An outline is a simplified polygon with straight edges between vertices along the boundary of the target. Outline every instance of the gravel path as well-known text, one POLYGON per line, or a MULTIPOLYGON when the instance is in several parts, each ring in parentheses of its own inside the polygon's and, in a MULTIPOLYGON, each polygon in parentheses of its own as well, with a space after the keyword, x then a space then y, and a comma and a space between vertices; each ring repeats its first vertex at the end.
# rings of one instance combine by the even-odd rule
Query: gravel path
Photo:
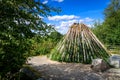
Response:
POLYGON ((44 80, 120 80, 120 73, 114 74, 110 72, 112 70, 109 70, 105 72, 101 73, 102 72, 93 72, 95 71, 91 70, 90 65, 86 65, 79 63, 61 63, 56 61, 52 61, 50 60, 45 56, 38 56, 34 57, 31 57, 29 61, 28 59, 28 64, 29 64, 35 69, 40 72, 41 76, 44 80))

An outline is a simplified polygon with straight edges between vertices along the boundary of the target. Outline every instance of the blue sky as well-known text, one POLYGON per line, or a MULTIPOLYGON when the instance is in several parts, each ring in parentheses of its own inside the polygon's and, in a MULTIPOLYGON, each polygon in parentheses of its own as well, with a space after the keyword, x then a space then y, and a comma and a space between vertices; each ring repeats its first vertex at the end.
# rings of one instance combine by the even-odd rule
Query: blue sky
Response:
POLYGON ((46 23, 49 24, 54 25, 56 30, 58 30, 60 33, 65 34, 68 30, 70 26, 71 25, 75 22, 80 23, 80 22, 84 23, 90 27, 91 27, 96 20, 100 20, 102 22, 104 20, 104 16, 103 14, 104 10, 108 5, 110 1, 111 0, 42 0, 44 4, 45 4, 55 7, 60 7, 62 11, 58 14, 53 12, 54 13, 50 13, 53 15, 46 18, 43 18, 46 23))

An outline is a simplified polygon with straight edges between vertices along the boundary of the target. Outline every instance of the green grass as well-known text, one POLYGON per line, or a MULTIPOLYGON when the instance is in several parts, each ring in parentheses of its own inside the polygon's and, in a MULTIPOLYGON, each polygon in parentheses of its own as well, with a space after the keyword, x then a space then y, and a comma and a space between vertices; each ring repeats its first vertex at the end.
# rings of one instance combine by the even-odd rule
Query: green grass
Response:
POLYGON ((119 54, 120 56, 120 46, 119 45, 117 46, 107 46, 109 45, 106 46, 108 51, 113 54, 119 54))

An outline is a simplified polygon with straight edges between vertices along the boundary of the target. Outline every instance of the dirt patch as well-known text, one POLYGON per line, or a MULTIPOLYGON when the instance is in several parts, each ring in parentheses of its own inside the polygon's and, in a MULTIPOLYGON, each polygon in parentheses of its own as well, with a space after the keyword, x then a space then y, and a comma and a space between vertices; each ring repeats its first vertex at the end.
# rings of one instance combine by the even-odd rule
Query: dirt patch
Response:
POLYGON ((42 73, 42 78, 45 80, 120 80, 120 73, 114 73, 110 71, 112 70, 109 70, 105 72, 94 72, 90 67, 90 65, 83 64, 79 63, 63 63, 55 61, 53 61, 49 59, 45 56, 37 56, 35 57, 30 57, 31 60, 28 60, 28 64, 30 64, 30 66, 31 66, 39 72, 40 72, 41 75, 42 73))
POLYGON ((48 56, 34 56, 36 57, 31 57, 28 59, 28 63, 33 65, 38 66, 46 64, 60 64, 60 62, 54 61, 51 60, 46 57, 48 56))

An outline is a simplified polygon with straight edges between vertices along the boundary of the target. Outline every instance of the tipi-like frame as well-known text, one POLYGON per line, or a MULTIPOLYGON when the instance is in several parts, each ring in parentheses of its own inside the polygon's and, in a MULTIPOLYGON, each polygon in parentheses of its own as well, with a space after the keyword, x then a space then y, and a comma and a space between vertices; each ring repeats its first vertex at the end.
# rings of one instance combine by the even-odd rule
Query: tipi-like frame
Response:
POLYGON ((85 24, 74 23, 70 28, 66 35, 63 38, 58 44, 55 48, 55 49, 52 50, 50 57, 51 59, 65 62, 76 62, 85 63, 89 63, 93 60, 91 59, 100 58, 101 58, 105 60, 106 61, 109 56, 108 52, 107 51, 103 45, 92 32, 85 24))

